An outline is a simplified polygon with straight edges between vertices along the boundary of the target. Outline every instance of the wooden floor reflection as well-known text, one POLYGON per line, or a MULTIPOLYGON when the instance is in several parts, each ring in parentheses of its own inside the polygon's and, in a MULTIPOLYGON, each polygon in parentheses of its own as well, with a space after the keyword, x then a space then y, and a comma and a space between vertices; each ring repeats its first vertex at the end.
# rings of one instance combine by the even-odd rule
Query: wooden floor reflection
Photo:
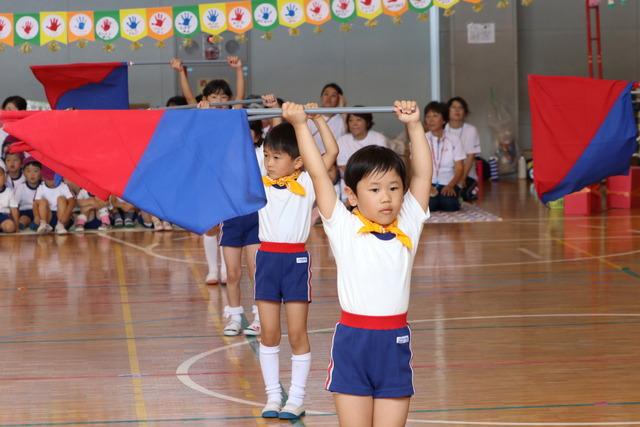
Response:
MULTIPOLYGON (((525 183, 503 182, 492 186, 478 206, 502 217, 502 222, 426 225, 415 264, 410 312, 414 341, 415 397, 412 401, 409 425, 640 425, 640 211, 609 211, 594 217, 566 218, 537 204, 525 183)), ((112 233, 105 235, 0 236, 0 426, 143 425, 233 426, 278 425, 258 418, 264 392, 254 340, 223 337, 221 313, 225 303, 224 288, 205 286, 206 267, 200 237, 181 232, 151 233, 112 233)), ((309 320, 313 358, 307 401, 308 415, 299 426, 337 425, 330 393, 323 391, 332 328, 339 314, 335 284, 335 266, 321 227, 314 227, 309 244, 314 260, 314 297, 309 320)), ((286 341, 281 354, 282 383, 288 388, 290 372, 286 341)), ((251 290, 245 277, 243 304, 250 309, 251 290)))

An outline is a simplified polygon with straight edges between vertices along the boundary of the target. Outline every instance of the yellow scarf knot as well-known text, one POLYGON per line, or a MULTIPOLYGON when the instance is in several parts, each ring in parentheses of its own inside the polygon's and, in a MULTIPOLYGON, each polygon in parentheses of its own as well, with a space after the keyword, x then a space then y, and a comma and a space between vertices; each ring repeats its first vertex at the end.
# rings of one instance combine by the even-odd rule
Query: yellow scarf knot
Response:
POLYGON ((262 177, 263 184, 266 186, 275 186, 286 187, 290 191, 295 194, 301 196, 305 196, 306 194, 304 187, 299 183, 298 184, 297 179, 301 174, 300 170, 293 173, 293 174, 276 179, 273 179, 267 176, 262 177))
POLYGON ((390 224, 386 226, 383 226, 368 219, 361 214, 358 209, 353 209, 353 214, 357 216, 364 225, 358 231, 358 233, 380 233, 378 234, 390 233, 394 234, 397 239, 406 247, 411 250, 412 248, 412 241, 403 231, 398 228, 398 220, 396 219, 390 224))

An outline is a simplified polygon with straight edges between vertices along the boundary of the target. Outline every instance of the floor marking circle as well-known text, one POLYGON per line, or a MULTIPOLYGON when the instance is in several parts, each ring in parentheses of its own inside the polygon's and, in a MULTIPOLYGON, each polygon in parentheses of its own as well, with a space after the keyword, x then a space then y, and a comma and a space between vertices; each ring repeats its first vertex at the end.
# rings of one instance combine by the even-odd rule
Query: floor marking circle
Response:
MULTIPOLYGON (((203 394, 232 402, 258 407, 262 407, 265 403, 241 399, 211 390, 195 382, 189 375, 190 368, 200 360, 217 353, 251 344, 247 339, 239 342, 218 347, 211 350, 194 355, 180 364, 176 370, 177 379, 188 387, 203 394)), ((407 423, 453 425, 488 426, 519 426, 540 427, 567 426, 565 427, 594 426, 640 425, 640 421, 592 422, 521 422, 461 421, 418 419, 407 419, 407 423)), ((409 324, 424 323, 433 323, 451 321, 485 320, 506 319, 591 317, 640 317, 640 313, 554 313, 550 314, 537 314, 478 316, 456 317, 410 320, 409 324)), ((309 330, 307 334, 313 334, 333 331, 335 327, 309 330)), ((330 412, 307 410, 306 412, 311 415, 334 415, 330 412)))

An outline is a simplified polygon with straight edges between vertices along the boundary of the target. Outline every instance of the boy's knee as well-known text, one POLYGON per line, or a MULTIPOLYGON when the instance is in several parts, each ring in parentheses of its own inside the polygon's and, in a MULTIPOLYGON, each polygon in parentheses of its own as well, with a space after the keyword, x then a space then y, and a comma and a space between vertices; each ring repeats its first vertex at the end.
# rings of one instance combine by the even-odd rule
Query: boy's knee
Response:
POLYGON ((271 347, 278 346, 280 343, 281 338, 281 334, 274 331, 266 331, 265 332, 264 327, 261 332, 261 343, 266 346, 271 347))

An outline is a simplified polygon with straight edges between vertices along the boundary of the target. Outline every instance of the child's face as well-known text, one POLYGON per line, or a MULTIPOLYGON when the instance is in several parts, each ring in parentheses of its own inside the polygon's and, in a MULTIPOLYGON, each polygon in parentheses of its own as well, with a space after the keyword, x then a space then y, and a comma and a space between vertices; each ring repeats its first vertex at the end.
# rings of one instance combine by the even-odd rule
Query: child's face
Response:
POLYGON ((355 136, 362 136, 366 135, 367 131, 367 125, 366 121, 362 118, 358 117, 354 115, 350 115, 348 121, 348 128, 350 133, 355 136))
POLYGON ((6 111, 18 111, 18 110, 17 106, 13 103, 11 102, 7 104, 4 109, 6 111))
POLYGON ((460 102, 456 101, 454 101, 451 106, 449 110, 449 114, 450 120, 457 121, 463 121, 465 118, 465 112, 464 108, 460 102))
POLYGON ((27 182, 33 186, 39 183, 41 179, 41 177, 40 168, 36 166, 32 165, 27 165, 24 169, 24 174, 27 182))
POLYGON ((18 174, 22 165, 22 161, 19 156, 18 156, 14 154, 7 154, 6 158, 5 159, 5 163, 7 167, 7 171, 12 175, 18 174))
POLYGON ((425 117, 425 125, 428 130, 432 132, 442 130, 445 124, 444 120, 441 114, 434 111, 428 111, 425 117))
POLYGON ((268 176, 273 179, 276 179, 293 174, 298 169, 302 168, 302 162, 301 157, 293 158, 286 152, 278 151, 274 151, 266 146, 264 149, 264 165, 268 176))
POLYGON ((360 212, 368 219, 384 226, 391 224, 397 217, 401 208, 404 192, 402 180, 398 173, 394 170, 390 170, 383 173, 368 174, 359 181, 355 193, 350 188, 346 187, 349 202, 351 206, 357 206, 360 212))
MULTIPOLYGON (((207 101, 211 103, 217 103, 226 102, 230 101, 229 97, 225 94, 222 92, 219 92, 208 95, 206 98, 207 101)), ((223 109, 227 109, 230 107, 226 106, 215 106, 217 107, 212 107, 210 108, 223 109)))
POLYGON ((47 186, 51 188, 54 188, 56 186, 55 183, 55 179, 45 179, 44 181, 47 186))
POLYGON ((321 106, 327 108, 334 108, 338 106, 340 97, 339 93, 332 87, 328 87, 321 93, 321 106))

